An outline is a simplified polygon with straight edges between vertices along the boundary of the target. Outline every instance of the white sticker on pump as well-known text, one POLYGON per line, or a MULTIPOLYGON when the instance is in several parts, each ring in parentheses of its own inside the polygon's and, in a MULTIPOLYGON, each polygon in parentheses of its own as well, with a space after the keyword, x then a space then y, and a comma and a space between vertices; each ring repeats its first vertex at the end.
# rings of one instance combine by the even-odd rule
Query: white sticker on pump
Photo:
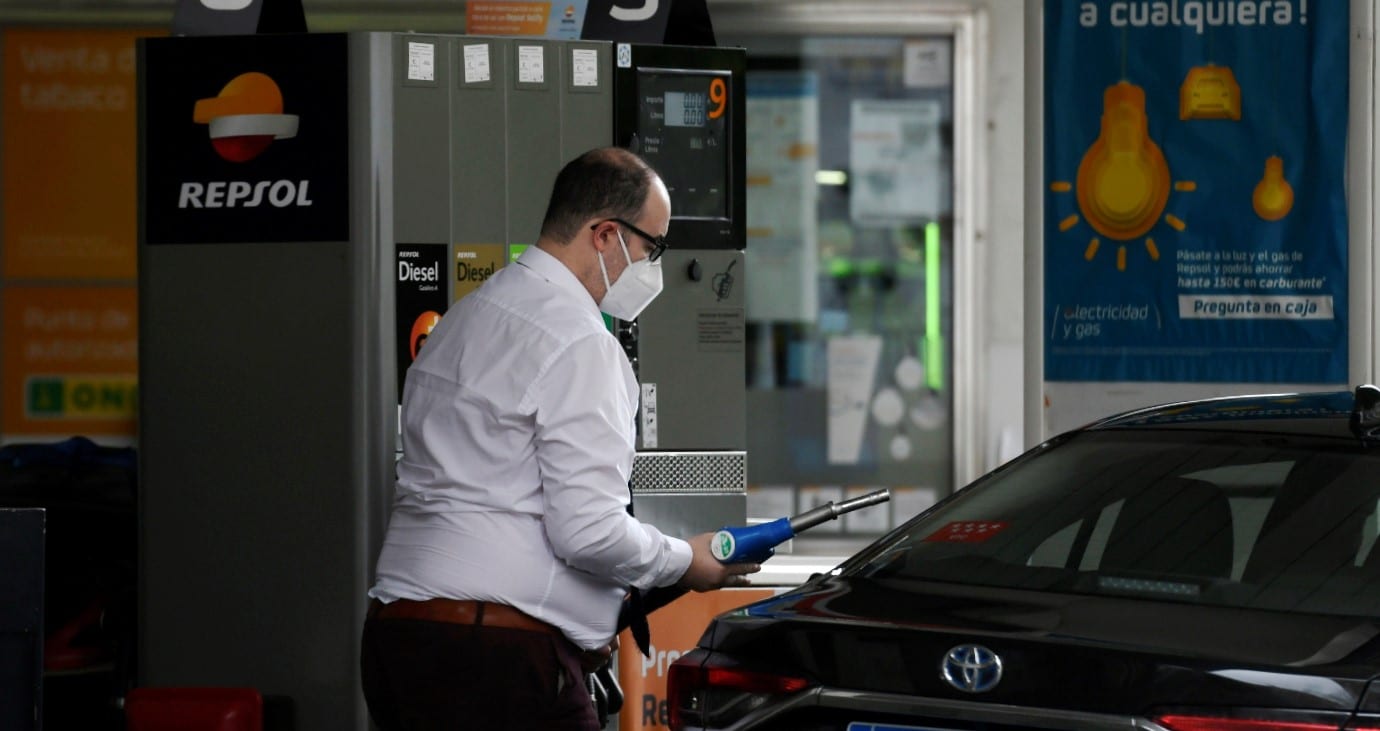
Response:
POLYGON ((658 445, 657 394, 657 387, 655 383, 643 383, 641 387, 641 417, 642 445, 644 449, 655 449, 658 445))
POLYGON ((540 46, 520 46, 518 48, 518 82, 523 83, 530 83, 539 84, 544 83, 544 49, 540 46))
POLYGON ((488 44, 464 45, 463 55, 464 59, 464 84, 488 82, 491 78, 489 48, 488 44))
POLYGON ((435 45, 430 43, 408 42, 408 56, 407 77, 408 81, 435 81, 434 70, 435 45))
POLYGON ((595 49, 578 49, 571 50, 572 60, 572 84, 576 87, 598 87, 598 55, 595 49))

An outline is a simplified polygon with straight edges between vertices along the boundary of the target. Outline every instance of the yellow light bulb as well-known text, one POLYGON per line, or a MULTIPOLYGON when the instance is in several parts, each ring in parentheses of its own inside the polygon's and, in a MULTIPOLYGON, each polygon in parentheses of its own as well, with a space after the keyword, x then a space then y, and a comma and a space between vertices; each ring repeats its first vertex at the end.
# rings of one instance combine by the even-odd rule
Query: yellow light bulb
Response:
POLYGON ((1263 178, 1255 186, 1252 201, 1255 212, 1262 220, 1273 221, 1281 219, 1289 213, 1294 202, 1294 194, 1292 188, 1283 175, 1282 160, 1279 156, 1271 156, 1266 160, 1263 178))
POLYGON ((1100 136, 1089 148, 1080 162, 1077 178, 1077 196, 1080 209, 1092 228, 1108 238, 1126 240, 1143 235, 1153 227, 1167 204, 1170 181, 1168 167, 1160 148, 1148 135, 1144 89, 1123 80, 1105 90, 1100 136))

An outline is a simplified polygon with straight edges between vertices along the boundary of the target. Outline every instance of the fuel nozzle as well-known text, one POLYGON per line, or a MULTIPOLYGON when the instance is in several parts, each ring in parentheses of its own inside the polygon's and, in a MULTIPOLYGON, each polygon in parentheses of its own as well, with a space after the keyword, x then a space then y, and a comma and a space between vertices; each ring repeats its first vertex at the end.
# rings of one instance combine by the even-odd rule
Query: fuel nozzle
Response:
POLYGON ((773 556, 775 547, 803 531, 858 509, 887 502, 890 498, 889 490, 884 489, 841 502, 829 502, 795 516, 781 518, 762 524, 750 526, 726 527, 715 533, 711 542, 711 551, 717 560, 726 563, 761 562, 773 556))

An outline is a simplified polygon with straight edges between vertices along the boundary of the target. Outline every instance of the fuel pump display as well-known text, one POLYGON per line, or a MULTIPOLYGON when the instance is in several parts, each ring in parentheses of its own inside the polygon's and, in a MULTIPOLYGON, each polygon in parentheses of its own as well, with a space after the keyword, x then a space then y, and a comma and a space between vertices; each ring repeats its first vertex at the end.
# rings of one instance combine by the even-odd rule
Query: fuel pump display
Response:
POLYGON ((633 149, 657 169, 671 194, 675 216, 724 219, 729 216, 729 124, 726 74, 648 68, 639 72, 637 80, 639 128, 633 149))

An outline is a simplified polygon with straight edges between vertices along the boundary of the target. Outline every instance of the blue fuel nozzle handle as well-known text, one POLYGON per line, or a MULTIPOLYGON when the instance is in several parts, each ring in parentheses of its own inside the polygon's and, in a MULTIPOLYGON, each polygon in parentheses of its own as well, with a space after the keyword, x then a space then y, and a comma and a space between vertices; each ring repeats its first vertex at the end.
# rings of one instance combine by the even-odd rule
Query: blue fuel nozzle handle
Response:
POLYGON ((721 563, 759 563, 774 555, 774 548, 795 535, 790 518, 781 518, 770 522, 749 526, 725 527, 714 534, 711 541, 711 552, 721 563))

